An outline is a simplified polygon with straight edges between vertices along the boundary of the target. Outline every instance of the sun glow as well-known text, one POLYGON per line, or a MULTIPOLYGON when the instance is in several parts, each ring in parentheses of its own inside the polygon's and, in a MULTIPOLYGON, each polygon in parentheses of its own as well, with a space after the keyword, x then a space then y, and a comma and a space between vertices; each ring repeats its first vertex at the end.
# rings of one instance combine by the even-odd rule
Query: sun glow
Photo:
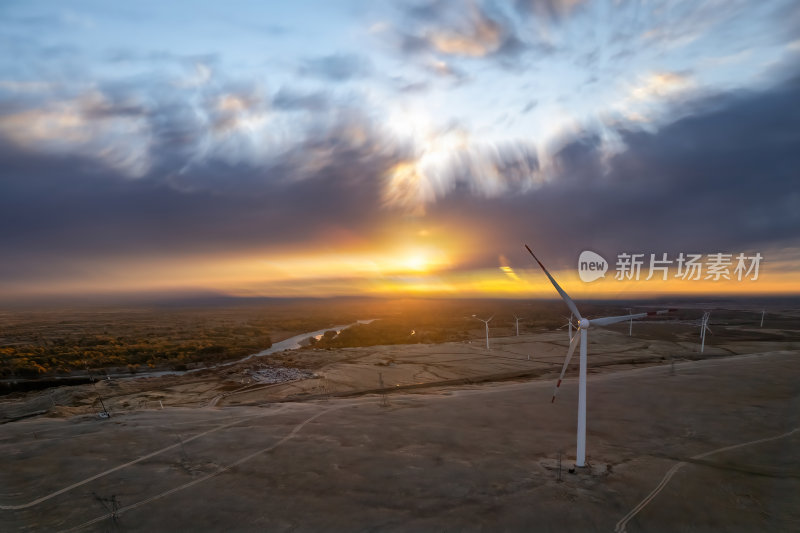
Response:
POLYGON ((427 270, 428 265, 425 257, 421 255, 414 255, 409 257, 405 259, 405 264, 409 269, 414 271, 423 272, 427 270))
MULTIPOLYGON (((363 294, 376 296, 413 295, 437 297, 553 298, 553 289, 546 277, 532 267, 503 265, 492 268, 463 270, 458 268, 465 258, 455 250, 419 246, 393 249, 382 253, 362 252, 345 254, 309 255, 275 255, 268 258, 255 255, 211 262, 137 262, 131 259, 117 266, 109 265, 103 276, 32 285, 0 283, 3 294, 98 294, 118 292, 120 285, 138 291, 170 291, 211 289, 235 296, 329 296, 363 294)), ((786 294, 786 288, 799 286, 796 271, 775 269, 756 282, 719 281, 713 282, 672 280, 620 281, 609 278, 588 284, 581 281, 573 269, 551 272, 572 298, 631 298, 660 296, 707 295, 740 295, 786 294)))

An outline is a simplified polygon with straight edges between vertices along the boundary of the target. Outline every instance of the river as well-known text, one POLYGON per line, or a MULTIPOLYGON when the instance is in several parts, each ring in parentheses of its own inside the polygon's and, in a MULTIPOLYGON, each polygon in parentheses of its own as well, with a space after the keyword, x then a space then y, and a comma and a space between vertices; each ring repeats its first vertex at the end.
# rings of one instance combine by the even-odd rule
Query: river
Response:
POLYGON ((140 372, 132 376, 111 376, 120 379, 133 379, 145 377, 151 377, 171 375, 179 375, 197 372, 202 370, 222 368, 240 363, 254 358, 266 356, 275 353, 287 350, 299 349, 302 345, 302 343, 314 337, 318 338, 328 331, 335 330, 337 334, 343 330, 358 324, 368 324, 377 319, 363 319, 350 324, 340 325, 333 326, 307 333, 302 333, 278 342, 274 343, 271 347, 254 354, 249 355, 237 360, 220 363, 206 367, 198 368, 182 371, 169 370, 146 372, 140 372))
MULTIPOLYGON (((271 347, 254 354, 235 360, 214 365, 181 371, 174 370, 146 371, 132 375, 128 373, 120 374, 95 373, 92 379, 133 379, 162 376, 190 374, 201 370, 222 368, 255 358, 265 356, 286 350, 292 350, 300 348, 304 342, 313 337, 319 338, 327 331, 334 330, 338 332, 358 324, 368 324, 377 319, 365 319, 349 324, 333 326, 311 332, 300 334, 275 343, 271 347)), ((0 379, 0 395, 18 391, 36 390, 65 385, 77 385, 90 383, 92 378, 85 374, 32 380, 18 379, 0 379)))

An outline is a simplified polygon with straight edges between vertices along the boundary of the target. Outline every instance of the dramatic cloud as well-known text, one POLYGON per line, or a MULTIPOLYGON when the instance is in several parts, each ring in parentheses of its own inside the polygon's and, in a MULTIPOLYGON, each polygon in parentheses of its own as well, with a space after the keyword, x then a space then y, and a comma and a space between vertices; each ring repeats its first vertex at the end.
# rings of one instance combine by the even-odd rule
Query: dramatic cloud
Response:
POLYGON ((401 50, 407 53, 416 54, 424 52, 430 52, 444 57, 449 56, 472 58, 479 58, 493 56, 513 56, 520 53, 525 46, 518 36, 512 21, 499 10, 493 10, 474 2, 462 3, 437 0, 409 7, 404 11, 409 21, 396 35, 401 50))
POLYGON ((620 131, 627 149, 605 162, 598 136, 585 135, 564 147, 554 158, 558 176, 547 182, 531 182, 538 170, 535 156, 522 146, 510 145, 484 157, 456 151, 453 171, 457 176, 450 186, 421 176, 410 155, 386 148, 386 140, 362 117, 347 114, 311 134, 300 144, 266 166, 231 165, 216 159, 193 165, 183 174, 168 176, 151 175, 132 181, 108 166, 83 157, 29 153, 6 144, 0 155, 3 165, 0 247, 5 251, 5 279, 29 275, 25 266, 29 260, 49 262, 68 256, 195 253, 278 248, 302 241, 311 247, 335 229, 368 240, 399 213, 387 206, 415 205, 423 195, 429 224, 445 223, 478 233, 482 251, 462 267, 491 266, 498 255, 517 249, 521 238, 531 238, 557 264, 570 264, 576 250, 588 248, 612 255, 624 250, 675 251, 743 250, 763 246, 796 245, 796 228, 800 226, 800 198, 796 189, 800 115, 793 104, 800 98, 800 78, 767 93, 717 96, 717 111, 682 119, 654 133, 631 130, 620 131))
POLYGON ((26 153, 6 144, 0 154, 4 167, 0 243, 7 264, 20 257, 50 261, 53 269, 59 269, 58 261, 70 257, 92 261, 100 257, 125 257, 146 254, 169 256, 213 251, 223 255, 244 250, 278 248, 301 242, 312 242, 337 226, 355 234, 368 234, 378 212, 379 176, 391 162, 372 152, 369 146, 343 139, 347 133, 332 131, 324 137, 307 140, 306 144, 269 168, 257 168, 211 160, 179 176, 147 176, 132 181, 114 169, 84 157, 26 153), (299 179, 305 172, 312 171, 311 178, 299 179))
POLYGON ((684 90, 691 86, 691 81, 689 77, 678 73, 668 72, 651 74, 645 78, 637 85, 631 88, 630 94, 632 98, 639 100, 649 100, 655 98, 662 98, 670 95, 678 91, 684 90))
POLYGON ((580 250, 593 249, 611 258, 624 251, 652 253, 703 252, 791 249, 799 245, 797 230, 800 225, 800 195, 795 184, 800 155, 795 148, 800 141, 800 110, 793 104, 800 96, 800 76, 771 91, 749 94, 721 94, 692 104, 694 108, 714 109, 675 121, 654 133, 637 130, 620 130, 626 149, 606 161, 599 137, 583 136, 564 147, 555 157, 560 176, 529 194, 478 200, 462 194, 445 199, 430 215, 469 224, 467 218, 494 221, 484 237, 484 254, 472 266, 490 263, 500 253, 518 249, 520 238, 529 239, 558 266, 572 266, 580 250))
MULTIPOLYGON (((216 20, 212 5, 200 3, 204 24, 186 25, 186 11, 178 6, 112 8, 84 0, 56 13, 30 2, 6 6, 0 39, 0 175, 0 280, 4 289, 51 280, 104 279, 139 264, 205 265, 209 273, 231 257, 256 263, 291 253, 308 263, 269 267, 282 272, 281 287, 291 283, 293 268, 337 280, 346 275, 334 269, 353 263, 351 273, 391 271, 391 254, 400 266, 427 264, 460 273, 501 266, 515 270, 521 240, 531 239, 554 266, 571 266, 579 250, 590 249, 611 256, 621 251, 702 252, 783 249, 796 254, 800 207, 796 189, 800 83, 794 76, 799 55, 796 2, 671 2, 667 4, 570 0, 374 3, 358 13, 320 1, 314 9, 254 5, 216 20), (325 254, 335 267, 309 266, 316 254, 325 254), (244 29, 248 38, 232 38, 231 29, 244 29), (147 22, 147 40, 137 32, 147 22)), ((157 265, 138 276, 160 280, 157 265)))

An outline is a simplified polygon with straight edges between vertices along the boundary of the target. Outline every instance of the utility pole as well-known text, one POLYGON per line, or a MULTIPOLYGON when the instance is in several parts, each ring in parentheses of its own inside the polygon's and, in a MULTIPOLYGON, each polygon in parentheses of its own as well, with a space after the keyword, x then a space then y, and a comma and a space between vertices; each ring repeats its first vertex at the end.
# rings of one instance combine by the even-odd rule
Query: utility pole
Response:
POLYGON ((94 390, 101 404, 103 410, 100 414, 100 418, 110 418, 110 414, 107 410, 102 398, 100 394, 97 390, 95 381, 90 371, 88 364, 84 360, 84 363, 86 366, 87 373, 92 384, 94 390))

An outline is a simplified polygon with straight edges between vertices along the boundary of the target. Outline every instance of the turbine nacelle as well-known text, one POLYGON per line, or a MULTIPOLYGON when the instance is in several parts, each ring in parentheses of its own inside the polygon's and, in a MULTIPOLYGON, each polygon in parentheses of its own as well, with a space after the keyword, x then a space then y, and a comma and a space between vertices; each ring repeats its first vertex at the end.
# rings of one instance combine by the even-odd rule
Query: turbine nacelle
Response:
POLYGON ((580 329, 588 329, 590 325, 590 320, 586 318, 581 318, 578 323, 580 329))

